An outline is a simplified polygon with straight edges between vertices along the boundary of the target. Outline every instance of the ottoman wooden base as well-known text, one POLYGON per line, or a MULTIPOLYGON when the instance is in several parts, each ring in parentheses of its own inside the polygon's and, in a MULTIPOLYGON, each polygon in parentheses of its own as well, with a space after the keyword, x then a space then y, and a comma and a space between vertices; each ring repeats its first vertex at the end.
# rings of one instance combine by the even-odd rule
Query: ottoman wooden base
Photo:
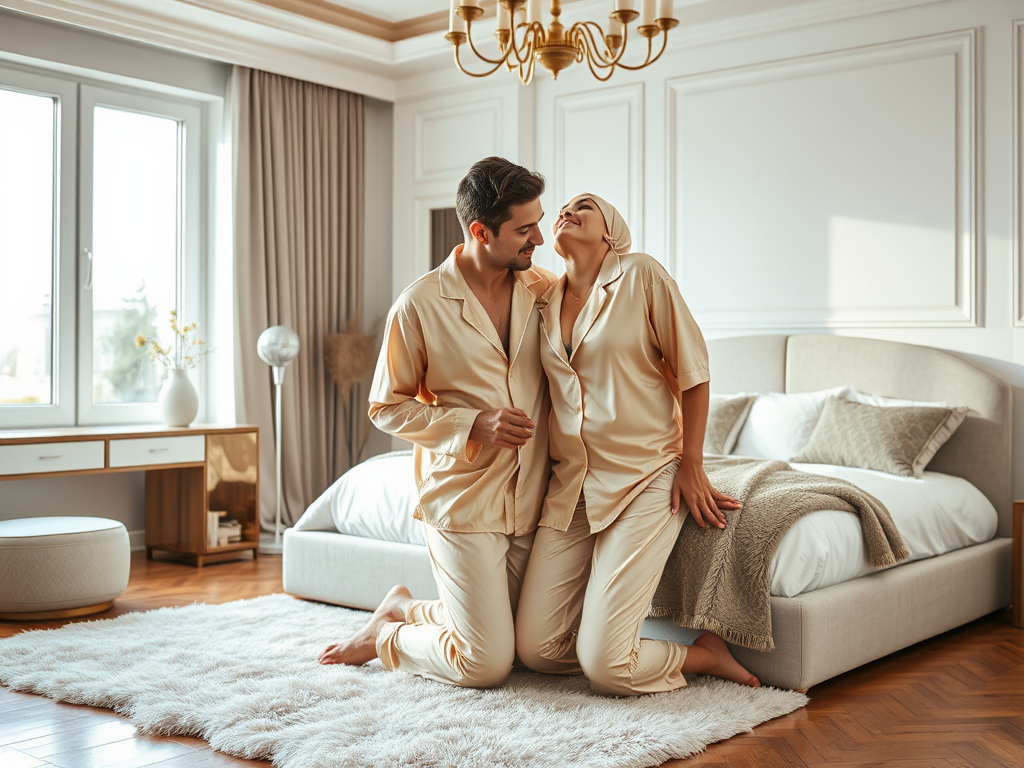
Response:
POLYGON ((113 607, 113 599, 99 604, 68 609, 50 611, 17 613, 13 612, 0 612, 0 620, 11 621, 20 621, 53 620, 79 617, 101 612, 113 607))

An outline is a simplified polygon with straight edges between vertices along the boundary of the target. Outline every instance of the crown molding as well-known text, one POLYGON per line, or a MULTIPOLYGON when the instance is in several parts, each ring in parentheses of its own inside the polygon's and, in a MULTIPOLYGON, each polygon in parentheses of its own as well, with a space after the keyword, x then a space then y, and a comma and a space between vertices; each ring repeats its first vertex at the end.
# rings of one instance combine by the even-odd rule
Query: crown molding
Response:
MULTIPOLYGON (((397 40, 392 42, 286 9, 298 6, 279 0, 275 6, 256 0, 133 0, 0 0, 1 7, 229 63, 262 69, 392 101, 409 91, 401 83, 425 72, 451 66, 451 47, 437 31, 397 40)), ((707 0, 685 0, 676 4, 683 20, 672 46, 687 48, 938 3, 950 0, 812 0, 796 5, 729 18, 687 24, 686 7, 711 2, 707 0)), ((604 16, 608 0, 580 0, 568 6, 567 18, 604 16)), ((493 34, 494 17, 478 23, 481 35, 493 34)))
POLYGON ((131 0, 0 0, 3 7, 28 14, 160 46, 222 62, 265 70, 390 101, 395 97, 394 79, 386 73, 392 58, 393 44, 244 0, 147 0, 144 6, 131 0))
MULTIPOLYGON (((443 32, 447 27, 449 14, 446 10, 399 21, 388 21, 369 14, 347 8, 337 2, 330 0, 251 0, 253 2, 317 20, 386 41, 392 42, 431 33, 443 32)), ((484 0, 484 6, 487 12, 492 12, 495 5, 495 0, 484 0)))

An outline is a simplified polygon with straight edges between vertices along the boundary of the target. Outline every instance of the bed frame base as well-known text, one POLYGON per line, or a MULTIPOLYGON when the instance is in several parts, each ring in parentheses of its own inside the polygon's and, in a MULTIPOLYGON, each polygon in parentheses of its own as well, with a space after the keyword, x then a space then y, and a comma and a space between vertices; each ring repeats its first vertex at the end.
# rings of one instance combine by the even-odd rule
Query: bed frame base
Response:
MULTIPOLYGON (((773 632, 776 648, 770 653, 732 646, 735 656, 767 685, 803 691, 825 680, 1006 607, 1010 603, 1011 539, 1000 538, 943 555, 904 565, 792 598, 772 597, 773 632)), ((372 611, 394 584, 405 584, 417 598, 434 599, 437 595, 425 546, 360 538, 332 532, 288 530, 284 538, 284 591, 303 598, 372 611)), ((649 619, 644 623, 643 636, 689 643, 698 634, 663 619, 649 619)))

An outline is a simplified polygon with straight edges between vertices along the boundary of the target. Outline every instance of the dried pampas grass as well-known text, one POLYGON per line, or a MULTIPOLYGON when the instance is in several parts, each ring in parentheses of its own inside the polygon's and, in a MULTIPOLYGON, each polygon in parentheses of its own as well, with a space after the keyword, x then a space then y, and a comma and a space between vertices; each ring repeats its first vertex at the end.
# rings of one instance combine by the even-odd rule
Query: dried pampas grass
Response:
POLYGON ((365 408, 357 408, 353 402, 353 393, 358 394, 357 385, 368 381, 373 372, 378 350, 378 330, 377 323, 369 333, 362 332, 360 320, 351 318, 342 332, 326 336, 324 354, 326 367, 336 383, 346 422, 346 443, 350 466, 358 463, 369 434, 369 424, 365 408), (356 412, 361 412, 364 418, 356 420, 349 417, 356 412))
POLYGON ((373 371, 378 349, 376 327, 370 333, 363 333, 359 321, 354 319, 349 321, 344 331, 327 336, 325 344, 325 363, 327 368, 338 387, 340 396, 347 402, 353 386, 368 379, 373 371))

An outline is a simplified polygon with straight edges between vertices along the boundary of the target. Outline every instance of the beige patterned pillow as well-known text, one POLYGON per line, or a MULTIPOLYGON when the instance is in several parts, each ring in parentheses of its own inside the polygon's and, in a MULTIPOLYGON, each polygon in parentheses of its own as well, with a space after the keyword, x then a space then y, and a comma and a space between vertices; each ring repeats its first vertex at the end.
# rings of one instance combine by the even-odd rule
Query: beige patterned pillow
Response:
POLYGON ((920 478, 929 461, 965 419, 968 408, 875 406, 850 401, 840 398, 830 398, 825 404, 824 410, 807 445, 792 461, 800 463, 820 463, 871 469, 902 476, 920 478))
POLYGON ((731 454, 750 408, 757 395, 740 394, 727 396, 719 395, 711 395, 703 449, 704 453, 723 455, 731 454))

